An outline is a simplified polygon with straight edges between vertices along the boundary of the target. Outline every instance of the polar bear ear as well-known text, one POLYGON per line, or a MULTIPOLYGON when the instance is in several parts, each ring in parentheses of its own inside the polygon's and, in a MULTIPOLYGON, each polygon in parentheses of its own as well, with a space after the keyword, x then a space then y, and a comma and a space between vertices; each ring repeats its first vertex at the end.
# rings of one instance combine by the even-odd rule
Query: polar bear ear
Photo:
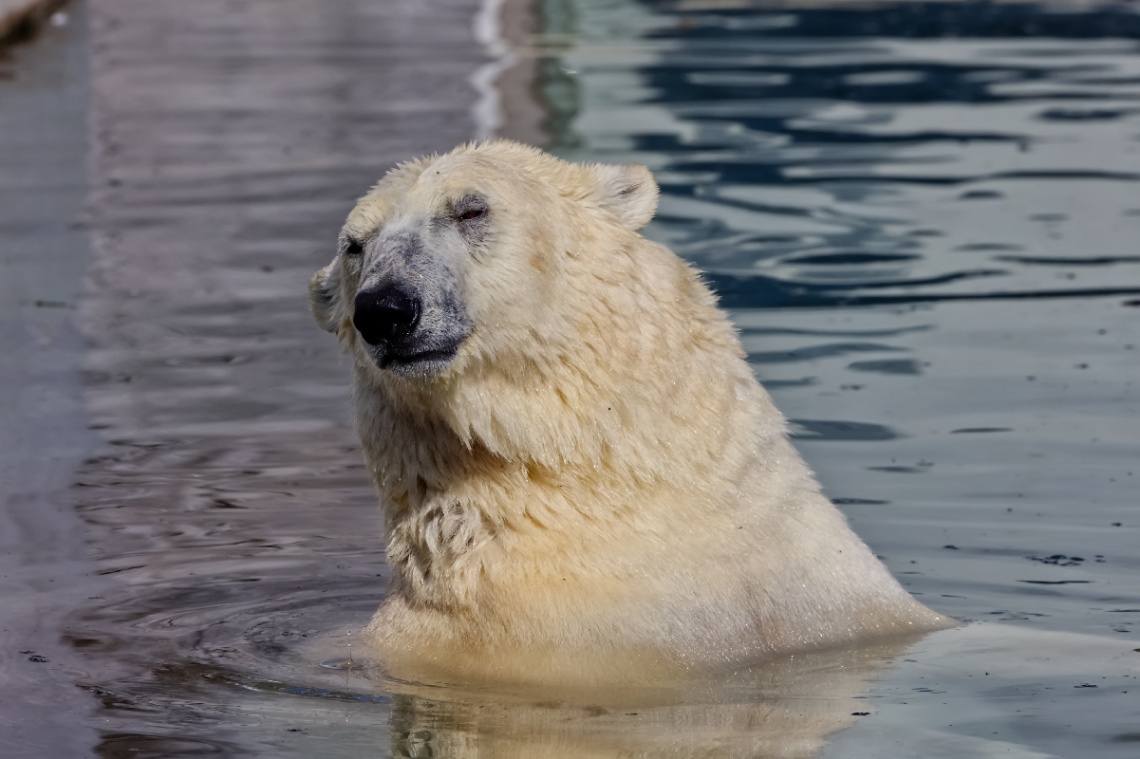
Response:
POLYGON ((339 315, 339 298, 340 282, 339 271, 335 261, 317 272, 311 278, 309 284, 310 307, 316 320, 321 327, 327 331, 335 333, 339 327, 341 319, 339 315))
POLYGON ((650 221, 656 211, 659 191, 656 183, 648 168, 639 164, 611 165, 599 164, 588 167, 595 179, 597 196, 600 205, 617 217, 621 225, 631 230, 640 229, 650 221))

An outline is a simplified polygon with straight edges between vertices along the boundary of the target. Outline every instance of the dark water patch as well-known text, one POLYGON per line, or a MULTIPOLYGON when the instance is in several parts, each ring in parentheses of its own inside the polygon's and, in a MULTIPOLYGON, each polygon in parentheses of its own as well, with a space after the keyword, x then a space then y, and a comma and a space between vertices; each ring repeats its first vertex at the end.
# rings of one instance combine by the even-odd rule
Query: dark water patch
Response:
MULTIPOLYGON (((873 147, 879 145, 904 146, 912 144, 943 143, 958 145, 974 142, 1019 145, 1024 143, 1025 137, 991 132, 956 132, 936 130, 925 130, 894 134, 870 134, 855 130, 842 130, 835 127, 816 127, 790 126, 786 123, 797 113, 777 113, 761 117, 750 114, 757 109, 740 103, 729 107, 698 106, 693 103, 718 102, 716 96, 695 95, 681 103, 674 102, 675 93, 670 92, 670 99, 658 101, 684 110, 687 118, 695 122, 710 122, 731 121, 759 134, 777 128, 795 138, 796 143, 829 146, 873 147)), ((745 167, 729 177, 738 177, 747 172, 751 179, 764 179, 780 182, 785 178, 781 168, 799 165, 798 161, 780 160, 780 152, 769 156, 774 162, 770 164, 746 160, 753 157, 753 150, 724 152, 734 146, 722 143, 683 142, 677 135, 644 133, 630 136, 638 152, 664 152, 679 158, 720 152, 733 163, 745 167)), ((721 162, 678 161, 673 168, 686 171, 714 170, 721 162)), ((667 185, 670 192, 680 194, 686 193, 684 184, 661 183, 663 191, 667 185)), ((800 100, 803 94, 798 88, 787 94, 800 100)), ((869 159, 857 160, 853 158, 852 163, 867 164, 869 159)))
MULTIPOLYGON (((953 250, 963 252, 981 252, 996 251, 1021 250, 1023 246, 1014 244, 1002 243, 971 243, 957 246, 953 250)), ((995 257, 994 260, 1007 260, 1003 257, 995 257)))
POLYGON ((1140 256, 1086 257, 1044 257, 1022 256, 995 256, 993 260, 1008 261, 1020 264, 1051 266, 1109 266, 1120 264, 1140 263, 1140 256))
MULTIPOLYGON (((997 173, 990 176, 995 179, 1036 180, 1034 179, 1067 181, 1090 180, 1117 182, 1131 182, 1140 181, 1140 172, 1081 170, 1068 171, 1064 170, 1028 170, 997 173)), ((1047 214, 1035 217, 1041 220, 1063 220, 1068 217, 1064 215, 1047 214)))
POLYGON ((835 254, 827 254, 800 256, 783 260, 785 264, 836 266, 857 265, 904 262, 918 260, 921 256, 911 255, 863 253, 839 253, 835 254))
POLYGON ((1027 559, 1049 565, 1066 567, 1069 566, 1083 566, 1084 558, 1075 556, 1068 556, 1060 554, 1056 554, 1045 557, 1031 556, 1026 557, 1027 559))
POLYGON ((762 384, 769 389, 775 389, 798 388, 814 386, 818 384, 818 379, 814 377, 804 377, 804 378, 780 380, 762 379, 762 384))
POLYGON ((958 197, 959 200, 989 200, 1000 199, 1005 197, 1004 193, 994 190, 972 190, 961 193, 958 197))
POLYGON ((34 300, 31 304, 37 308, 52 308, 69 309, 74 308, 74 304, 65 301, 47 300, 34 300))
POLYGON ((1091 584, 1093 581, 1085 580, 1066 580, 1056 581, 1034 580, 1018 580, 1018 582, 1037 585, 1057 585, 1080 584, 1091 584))
POLYGON ((839 497, 837 498, 831 498, 832 503, 840 506, 849 505, 887 505, 891 502, 883 500, 846 497, 839 497))
MULTIPOLYGON (((762 275, 747 275, 706 271, 702 276, 716 292, 722 306, 731 309, 755 308, 759 309, 880 306, 922 304, 962 301, 1000 301, 1107 298, 1140 294, 1140 285, 1117 287, 1053 289, 1049 288, 1021 291, 1002 291, 955 293, 917 293, 890 295, 860 293, 861 287, 794 283, 762 275)), ((894 287, 910 289, 933 284, 940 284, 1003 272, 976 273, 964 272, 924 281, 875 283, 874 288, 894 287)), ((1140 300, 1124 301, 1125 306, 1140 305, 1140 300)))
POLYGON ((793 426, 793 439, 841 441, 872 441, 893 440, 902 436, 888 426, 872 423, 832 420, 788 419, 789 423, 793 426))
POLYGON ((855 371, 894 375, 905 375, 916 376, 922 374, 922 367, 918 361, 911 359, 900 359, 896 360, 862 361, 848 364, 847 369, 855 371))
MULTIPOLYGON (((832 147, 849 146, 856 149, 861 147, 922 145, 943 143, 956 146, 973 143, 992 143, 1019 146, 1025 143, 1024 137, 993 132, 957 132, 937 130, 923 130, 886 134, 869 134, 859 131, 844 130, 833 127, 788 127, 784 125, 784 130, 800 144, 807 144, 832 147)), ((695 121, 718 121, 728 117, 752 130, 759 131, 772 128, 778 122, 787 122, 787 116, 757 117, 744 113, 720 112, 706 113, 693 108, 693 112, 688 115, 695 121)), ((843 165, 870 165, 874 163, 874 159, 851 156, 843 165)), ((783 166, 813 165, 814 161, 788 163, 783 166)), ((800 91, 792 93, 798 100, 801 96, 800 91)))
POLYGON ((1008 432, 1012 431, 1012 428, 1004 427, 971 427, 969 428, 959 428, 950 431, 950 434, 986 434, 1008 432))
POLYGON ((1067 122, 1078 121, 1110 121, 1135 115, 1140 112, 1135 109, 1070 109, 1054 108, 1041 112, 1037 117, 1046 121, 1063 121, 1067 122))
POLYGON ((790 335, 799 335, 811 337, 880 337, 897 337, 930 330, 931 325, 910 325, 896 328, 851 330, 797 328, 785 327, 761 327, 743 324, 738 327, 741 335, 772 337, 790 335))
POLYGON ((1127 4, 1070 9, 1034 3, 944 2, 874 2, 854 7, 795 8, 788 22, 769 26, 740 23, 754 17, 755 9, 718 8, 714 14, 689 13, 668 0, 645 0, 658 13, 694 19, 678 28, 654 31, 650 36, 663 39, 710 40, 721 44, 758 38, 821 38, 858 39, 862 38, 931 39, 961 38, 980 39, 1056 39, 1075 40, 1127 38, 1140 38, 1140 19, 1127 4))
POLYGON ((847 342, 843 343, 833 343, 783 351, 757 352, 748 354, 747 358, 750 363, 758 364, 793 363, 845 355, 853 353, 874 352, 889 352, 900 351, 906 349, 879 343, 847 342))
MULTIPOLYGON (((801 185, 805 186, 844 183, 868 184, 888 180, 903 186, 952 187, 969 184, 1007 180, 1022 181, 1044 180, 1073 181, 1085 180, 1130 183, 1140 181, 1140 172, 1105 170, 1022 170, 960 176, 893 172, 887 173, 868 173, 851 171, 850 167, 880 164, 878 160, 870 158, 856 158, 842 159, 831 157, 817 161, 801 160, 783 165, 771 162, 757 163, 744 160, 733 162, 695 162, 679 163, 673 166, 676 171, 709 177, 718 183, 753 185, 801 185), (793 167, 798 170, 798 174, 789 174, 785 169, 793 167)), ((693 195, 693 185, 664 182, 660 184, 662 193, 682 197, 693 195)), ((875 143, 883 142, 883 138, 876 138, 875 143)), ((894 165, 901 167, 901 163, 896 159, 894 165)), ((748 122, 747 118, 734 120, 748 122)))

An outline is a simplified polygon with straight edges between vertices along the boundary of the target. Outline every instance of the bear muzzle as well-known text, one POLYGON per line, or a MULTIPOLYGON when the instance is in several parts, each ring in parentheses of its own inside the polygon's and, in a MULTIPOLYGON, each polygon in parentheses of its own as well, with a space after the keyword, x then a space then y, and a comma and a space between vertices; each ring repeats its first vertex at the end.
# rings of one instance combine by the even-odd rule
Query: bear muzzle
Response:
POLYGON ((354 306, 353 324, 366 342, 373 346, 391 342, 408 336, 413 332, 420 319, 422 305, 418 297, 395 285, 386 285, 375 289, 363 290, 356 295, 354 306))
POLYGON ((354 301, 353 324, 363 340, 370 346, 369 354, 378 367, 406 377, 437 375, 451 363, 470 331, 461 315, 447 313, 452 310, 426 303, 415 290, 398 283, 390 283, 359 291, 354 301))

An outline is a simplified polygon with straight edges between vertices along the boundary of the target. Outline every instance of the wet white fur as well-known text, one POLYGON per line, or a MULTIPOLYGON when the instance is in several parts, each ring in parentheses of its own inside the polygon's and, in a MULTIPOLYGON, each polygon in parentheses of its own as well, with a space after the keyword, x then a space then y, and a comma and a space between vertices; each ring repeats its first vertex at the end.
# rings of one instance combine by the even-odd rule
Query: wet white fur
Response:
POLYGON ((487 231, 456 264, 474 331, 447 372, 431 380, 403 379, 375 367, 351 322, 353 298, 362 274, 341 256, 312 278, 314 311, 354 355, 354 399, 365 456, 385 510, 392 572, 389 595, 367 630, 388 669, 399 676, 581 682, 641 680, 738 664, 784 652, 947 626, 951 622, 912 600, 848 526, 786 437, 785 420, 753 377, 733 327, 695 272, 670 251, 636 233, 655 213, 658 187, 645 167, 571 164, 519 144, 500 141, 463 147, 394 168, 350 213, 344 232, 363 241, 389 228, 414 229, 442 216, 448 203, 476 192, 487 199, 491 208, 487 231))

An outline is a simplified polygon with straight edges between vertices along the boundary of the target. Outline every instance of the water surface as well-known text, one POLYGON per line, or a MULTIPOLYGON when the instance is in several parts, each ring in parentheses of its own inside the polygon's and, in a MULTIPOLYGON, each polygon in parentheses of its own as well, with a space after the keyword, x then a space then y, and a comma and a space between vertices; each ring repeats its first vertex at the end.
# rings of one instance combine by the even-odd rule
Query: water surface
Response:
POLYGON ((914 594, 938 611, 980 623, 912 643, 798 657, 714 683, 690 683, 664 693, 511 694, 386 682, 374 668, 321 669, 335 655, 368 665, 353 635, 381 601, 385 578, 378 511, 349 426, 346 364, 306 312, 305 279, 331 256, 337 227, 354 199, 393 162, 470 138, 482 109, 469 75, 489 60, 468 31, 475 4, 249 3, 93 2, 92 219, 98 260, 80 318, 92 347, 86 360, 87 406, 105 446, 85 464, 73 493, 102 573, 113 586, 70 615, 66 640, 90 662, 79 683, 97 704, 98 756, 818 756, 1135 756, 1140 705, 1140 521, 1136 500, 1140 189, 1140 26, 1129 6, 954 3, 778 6, 725 3, 547 2, 536 4, 537 34, 510 42, 544 116, 548 145, 570 159, 644 162, 657 173, 663 192, 659 217, 647 231, 702 268, 734 316, 756 371, 793 422, 798 444, 851 522, 914 594))
MULTIPOLYGON (((940 3, 816 7, 584 2, 549 5, 558 33, 535 41, 558 53, 545 78, 557 149, 569 158, 646 163, 662 181, 661 213, 648 232, 702 267, 741 329, 751 362, 797 430, 798 444, 839 506, 912 591, 939 611, 1003 628, 970 629, 949 640, 991 650, 970 669, 967 649, 953 655, 967 675, 957 682, 942 670, 934 693, 900 666, 873 692, 881 711, 847 735, 833 754, 844 757, 899 724, 964 740, 953 751, 1012 749, 1073 756, 1131 756, 1136 750, 1136 642, 1140 629, 1136 486, 1140 437, 1137 415, 1140 195, 1138 18, 1130 8, 940 3), (972 683, 1009 656, 1026 665, 987 686, 972 683), (1108 680, 1071 682, 1082 670, 1108 680)), ((935 635, 919 664, 929 681, 945 641, 935 635)))

